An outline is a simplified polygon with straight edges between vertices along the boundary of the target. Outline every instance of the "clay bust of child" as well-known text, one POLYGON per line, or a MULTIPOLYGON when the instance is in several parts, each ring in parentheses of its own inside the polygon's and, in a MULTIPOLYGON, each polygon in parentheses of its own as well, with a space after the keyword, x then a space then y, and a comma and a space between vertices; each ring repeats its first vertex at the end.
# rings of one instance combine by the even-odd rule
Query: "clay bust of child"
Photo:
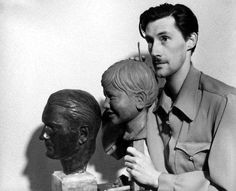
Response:
POLYGON ((101 113, 99 105, 93 96, 87 92, 80 90, 75 90, 67 89, 65 90, 61 90, 54 93, 50 96, 44 109, 42 117, 42 120, 44 124, 40 137, 41 140, 45 141, 45 145, 47 149, 46 154, 49 158, 56 159, 60 160, 65 174, 77 173, 81 173, 85 172, 88 162, 95 150, 96 146, 96 137, 100 127, 101 123, 101 113))
POLYGON ((131 145, 136 140, 146 139, 146 125, 148 110, 155 101, 158 93, 158 86, 153 70, 145 63, 140 61, 130 60, 123 60, 116 63, 111 66, 103 73, 101 83, 104 91, 105 99, 103 105, 104 109, 103 116, 103 133, 102 142, 106 153, 118 159, 122 158, 126 153, 126 148, 131 145))

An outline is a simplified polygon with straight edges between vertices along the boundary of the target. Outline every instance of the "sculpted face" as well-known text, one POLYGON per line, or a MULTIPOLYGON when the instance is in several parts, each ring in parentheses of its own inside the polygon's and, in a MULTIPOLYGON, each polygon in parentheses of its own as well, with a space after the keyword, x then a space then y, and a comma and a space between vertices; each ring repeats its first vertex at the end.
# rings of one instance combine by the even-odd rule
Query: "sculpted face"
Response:
POLYGON ((105 108, 105 112, 110 121, 114 124, 117 125, 124 123, 128 123, 135 119, 138 115, 139 113, 136 106, 136 100, 134 95, 130 95, 128 96, 125 92, 121 91, 118 90, 111 86, 109 86, 104 89, 105 98, 106 96, 105 101, 103 107, 105 108))
POLYGON ((60 90, 54 93, 49 96, 48 100, 43 112, 42 119, 44 127, 39 138, 45 142, 46 149, 46 155, 50 158, 55 159, 59 159, 61 163, 65 174, 77 173, 81 173, 85 171, 89 160, 94 152, 96 147, 96 137, 100 127, 101 123, 101 111, 99 105, 94 97, 86 91, 73 89, 63 89, 65 90, 60 90))
POLYGON ((72 122, 68 118, 67 112, 65 108, 60 106, 52 105, 54 106, 49 106, 45 108, 42 119, 45 125, 40 136, 40 139, 45 141, 45 145, 47 149, 46 154, 49 158, 56 159, 65 159, 71 156, 75 151, 79 149, 78 138, 78 134, 74 129, 73 131, 73 126, 72 122))

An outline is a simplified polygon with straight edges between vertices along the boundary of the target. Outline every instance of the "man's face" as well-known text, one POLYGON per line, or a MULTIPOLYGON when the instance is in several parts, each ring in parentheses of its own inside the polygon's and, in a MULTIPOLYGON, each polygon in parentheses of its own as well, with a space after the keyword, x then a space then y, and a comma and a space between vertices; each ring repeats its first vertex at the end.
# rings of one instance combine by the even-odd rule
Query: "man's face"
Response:
POLYGON ((158 77, 168 77, 180 71, 182 67, 186 60, 187 49, 186 42, 178 28, 176 27, 174 18, 171 16, 165 17, 155 21, 151 22, 147 25, 145 33, 146 35, 146 40, 148 44, 149 53, 152 57, 153 65, 155 69, 156 73, 158 77))
POLYGON ((56 159, 64 159, 72 155, 78 148, 77 142, 78 136, 77 132, 71 130, 73 126, 71 125, 73 125, 66 116, 67 112, 65 108, 58 106, 53 105, 55 106, 52 106, 46 107, 44 111, 42 120, 45 125, 40 136, 40 139, 45 141, 45 144, 47 149, 46 154, 49 158, 56 159))
POLYGON ((104 90, 104 94, 106 97, 105 101, 103 105, 105 114, 109 119, 112 123, 116 125, 124 123, 128 123, 135 119, 138 115, 139 112, 138 111, 136 107, 136 100, 134 96, 135 95, 132 95, 128 96, 125 92, 121 91, 118 90, 111 86, 109 86, 105 89, 104 90))

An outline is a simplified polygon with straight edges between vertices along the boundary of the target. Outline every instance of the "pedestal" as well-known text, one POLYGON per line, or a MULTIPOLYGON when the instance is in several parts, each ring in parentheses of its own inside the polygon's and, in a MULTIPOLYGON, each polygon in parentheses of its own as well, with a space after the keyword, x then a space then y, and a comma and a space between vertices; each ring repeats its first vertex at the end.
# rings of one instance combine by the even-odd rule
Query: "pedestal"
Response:
POLYGON ((65 174, 61 171, 55 171, 52 175, 52 183, 51 185, 52 191, 97 191, 97 185, 96 178, 91 174, 87 172, 81 173, 76 173, 67 175, 65 174))

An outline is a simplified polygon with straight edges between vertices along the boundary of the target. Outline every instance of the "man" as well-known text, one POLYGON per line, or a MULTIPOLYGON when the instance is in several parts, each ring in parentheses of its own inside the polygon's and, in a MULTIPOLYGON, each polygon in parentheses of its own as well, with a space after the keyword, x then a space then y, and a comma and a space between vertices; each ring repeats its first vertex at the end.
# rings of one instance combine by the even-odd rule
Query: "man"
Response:
POLYGON ((56 159, 60 160, 65 174, 77 173, 81 173, 85 171, 87 166, 88 162, 95 150, 96 144, 96 138, 101 122, 101 113, 99 105, 93 96, 86 92, 81 90, 71 90, 67 89, 65 90, 61 90, 54 93, 50 96, 46 105, 43 112, 42 120, 45 125, 40 136, 40 139, 45 141, 45 144, 47 149, 46 154, 49 158, 56 159))
MULTIPOLYGON (((163 89, 158 96, 158 103, 153 111, 156 117, 156 122, 150 114, 149 126, 153 126, 157 122, 158 130, 164 146, 163 152, 165 161, 165 165, 167 172, 162 171, 158 169, 159 157, 155 152, 159 145, 150 145, 149 150, 152 161, 132 147, 128 147, 125 159, 125 164, 129 173, 139 184, 148 186, 153 189, 161 190, 194 191, 221 190, 236 190, 236 148, 236 89, 225 84, 204 74, 195 68, 190 60, 197 43, 198 37, 198 25, 197 18, 189 8, 180 4, 173 5, 169 4, 161 4, 163 5, 151 8, 143 13, 140 17, 140 33, 146 39, 157 77, 166 78, 166 83, 163 89)), ((147 135, 152 135, 151 130, 147 128, 147 135)))

